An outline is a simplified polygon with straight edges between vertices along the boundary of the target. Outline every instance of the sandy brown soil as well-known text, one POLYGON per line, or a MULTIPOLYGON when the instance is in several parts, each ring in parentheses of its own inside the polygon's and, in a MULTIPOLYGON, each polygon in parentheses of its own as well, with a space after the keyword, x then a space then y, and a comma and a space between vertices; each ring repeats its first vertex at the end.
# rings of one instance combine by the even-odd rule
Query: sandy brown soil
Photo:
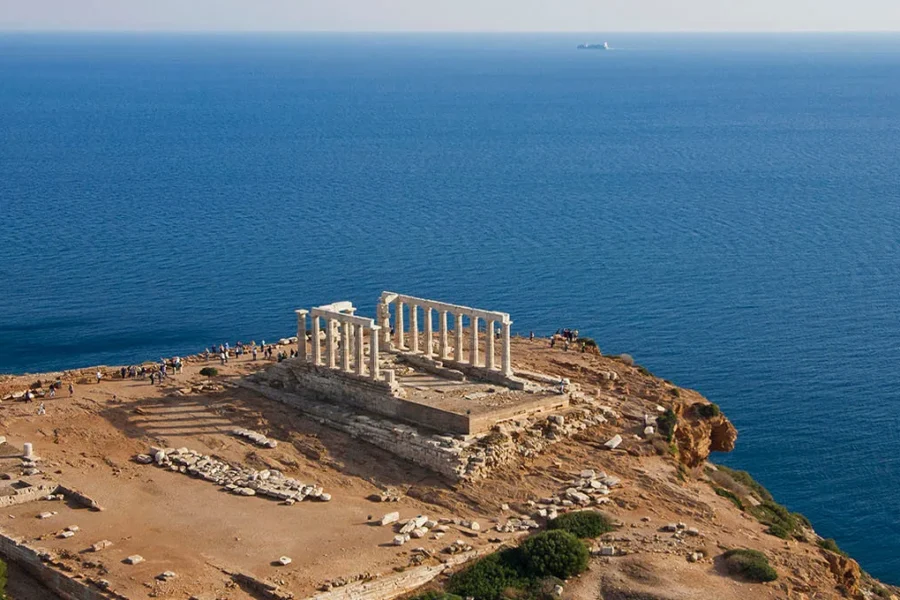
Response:
MULTIPOLYGON (((623 417, 554 445, 543 455, 500 468, 489 480, 452 485, 383 451, 322 426, 281 405, 231 387, 209 393, 181 395, 176 391, 203 380, 197 373, 204 363, 193 363, 160 387, 145 381, 111 379, 100 384, 77 383, 75 395, 44 400, 48 414, 37 416, 37 403, 3 402, 0 406, 0 425, 13 447, 32 441, 47 476, 87 493, 106 509, 95 513, 56 501, 40 501, 0 511, 3 530, 70 557, 82 572, 112 581, 112 588, 132 598, 251 598, 250 594, 233 583, 227 572, 243 572, 276 583, 300 598, 313 593, 324 581, 364 573, 387 573, 410 564, 410 547, 423 546, 436 552, 465 533, 453 530, 442 540, 423 538, 399 548, 389 544, 394 534, 389 528, 373 526, 370 519, 398 509, 403 517, 423 515, 477 519, 487 528, 506 516, 534 511, 529 503, 560 492, 581 469, 594 468, 623 478, 606 509, 622 526, 602 543, 615 545, 625 555, 593 559, 590 571, 566 586, 566 598, 679 600, 691 598, 745 599, 750 598, 837 598, 843 596, 823 554, 814 544, 781 540, 765 533, 766 527, 714 492, 700 468, 687 473, 671 455, 660 456, 633 435, 643 429, 636 417, 658 403, 672 401, 671 386, 616 360, 549 347, 546 340, 514 340, 514 366, 572 379, 590 396, 598 390, 623 417), (320 484, 334 497, 329 503, 303 502, 289 507, 264 498, 233 496, 209 482, 133 462, 133 457, 153 446, 191 448, 237 464, 280 470, 291 477, 320 484), (726 575, 718 558, 724 548, 750 547, 766 551, 781 576, 774 584, 750 584, 726 575), (261 449, 228 433, 240 425, 280 441, 276 449, 261 449), (672 521, 698 528, 700 536, 678 539, 659 529, 672 521), (389 485, 405 493, 399 503, 375 503, 366 498, 389 485), (617 432, 629 439, 623 450, 607 451, 601 444, 617 432), (98 553, 84 552, 93 542, 108 538, 115 545, 98 553), (72 539, 58 539, 55 534, 73 523, 81 529, 72 539), (179 574, 176 580, 161 584, 153 578, 167 569, 179 574), (121 562, 131 554, 141 554, 147 561, 132 567, 121 562), (614 370, 622 380, 612 387, 602 373, 614 370), (282 554, 293 558, 289 567, 272 565, 282 554), (689 563, 687 555, 701 549, 707 558, 689 563), (60 514, 42 521, 34 516, 50 509, 60 514)), ((224 366, 222 380, 252 372, 268 363, 243 360, 224 366)), ((488 547, 493 539, 511 541, 510 535, 488 531, 465 537, 475 547, 488 547)), ((22 389, 38 377, 25 375, 0 382, 0 394, 22 389)), ((683 398, 703 400, 697 394, 684 390, 683 398)))

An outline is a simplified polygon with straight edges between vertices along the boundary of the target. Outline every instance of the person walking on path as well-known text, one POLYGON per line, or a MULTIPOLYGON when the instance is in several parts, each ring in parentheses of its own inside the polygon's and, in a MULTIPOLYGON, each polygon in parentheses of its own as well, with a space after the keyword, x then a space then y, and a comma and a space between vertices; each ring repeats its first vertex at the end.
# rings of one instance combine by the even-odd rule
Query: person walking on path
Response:
POLYGON ((102 379, 102 374, 101 370, 98 369, 96 373, 97 384, 100 384, 102 379))
POLYGON ((74 394, 74 384, 71 382, 69 382, 68 387, 69 396, 72 397, 74 394))

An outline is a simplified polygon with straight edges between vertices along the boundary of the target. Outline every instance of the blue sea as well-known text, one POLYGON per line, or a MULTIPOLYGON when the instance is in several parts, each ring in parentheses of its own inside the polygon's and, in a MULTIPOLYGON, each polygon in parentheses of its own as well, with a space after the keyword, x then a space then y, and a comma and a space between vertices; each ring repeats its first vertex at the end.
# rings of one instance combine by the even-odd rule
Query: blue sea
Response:
POLYGON ((700 391, 722 406, 740 430, 737 450, 720 460, 750 471, 791 509, 803 513, 874 575, 900 585, 900 235, 900 35, 226 35, 0 34, 0 372, 32 372, 96 364, 119 364, 185 353, 227 340, 272 339, 293 333, 294 309, 347 298, 372 315, 378 294, 386 289, 510 312, 517 332, 546 334, 560 327, 577 327, 609 353, 628 352, 656 374, 700 391), (577 43, 607 40, 613 51, 576 51, 577 43))

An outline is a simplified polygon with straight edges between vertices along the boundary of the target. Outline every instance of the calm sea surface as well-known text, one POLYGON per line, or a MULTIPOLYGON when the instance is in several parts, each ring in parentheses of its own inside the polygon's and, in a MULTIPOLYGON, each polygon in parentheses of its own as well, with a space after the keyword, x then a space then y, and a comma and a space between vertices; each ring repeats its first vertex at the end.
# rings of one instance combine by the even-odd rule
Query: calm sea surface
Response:
POLYGON ((900 247, 900 36, 529 36, 525 35, 83 36, 0 34, 0 372, 38 371, 103 363, 116 364, 193 351, 216 342, 280 337, 293 332, 295 308, 348 298, 370 313, 384 288, 511 312, 517 331, 543 334, 570 325, 596 338, 605 352, 627 352, 660 376, 697 389, 721 405, 741 431, 737 451, 721 460, 753 472, 783 503, 805 514, 875 575, 900 584, 900 247), (575 51, 576 43, 608 39, 615 51, 575 51))

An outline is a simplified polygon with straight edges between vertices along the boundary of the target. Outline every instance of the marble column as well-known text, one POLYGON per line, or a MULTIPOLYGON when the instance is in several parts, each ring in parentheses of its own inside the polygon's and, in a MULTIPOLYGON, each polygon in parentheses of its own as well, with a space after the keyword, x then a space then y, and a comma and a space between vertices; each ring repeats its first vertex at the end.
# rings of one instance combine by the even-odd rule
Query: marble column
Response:
POLYGON ((442 360, 448 357, 448 344, 447 331, 448 327, 447 318, 447 310, 440 310, 439 331, 439 356, 442 360))
POLYGON ((424 317, 424 342, 425 346, 424 351, 426 357, 431 358, 433 357, 433 336, 432 313, 432 308, 427 306, 423 307, 424 317))
POLYGON ((463 360, 463 315, 460 313, 455 313, 455 337, 454 360, 461 363, 463 360))
POLYGON ((379 336, 377 330, 371 330, 370 335, 370 361, 369 376, 376 381, 380 379, 379 362, 379 336))
POLYGON ((307 360, 306 339, 306 330, 307 332, 306 324, 308 312, 307 310, 296 310, 297 318, 298 355, 299 359, 304 361, 307 360))
POLYGON ((502 372, 505 376, 509 377, 513 376, 513 370, 511 364, 510 341, 510 330, 511 322, 504 322, 500 324, 502 328, 501 335, 502 344, 501 355, 501 364, 502 372))
POLYGON ((418 306, 415 304, 410 304, 410 320, 411 352, 417 353, 419 349, 418 312, 418 306))
POLYGON ((488 369, 494 369, 494 338, 495 320, 488 320, 486 330, 485 367, 488 369))
POLYGON ((350 323, 346 322, 340 322, 341 346, 341 369, 345 372, 349 372, 350 370, 351 343, 350 328, 350 323))
POLYGON ((329 317, 325 317, 326 343, 327 367, 334 369, 336 366, 336 356, 334 338, 334 323, 333 319, 329 317))
MULTIPOLYGON (((355 345, 355 362, 356 374, 362 376, 365 374, 364 343, 364 338, 365 328, 358 325, 356 326, 355 345)), ((370 337, 376 337, 374 334, 370 337)))
POLYGON ((316 316, 313 316, 312 321, 312 338, 311 342, 312 350, 313 364, 318 366, 322 363, 321 356, 320 331, 320 317, 316 316))
POLYGON ((379 324, 381 328, 377 334, 383 337, 379 341, 384 343, 386 347, 390 347, 392 339, 391 337, 390 322, 390 311, 389 304, 385 303, 379 303, 380 315, 380 322, 379 324))
POLYGON ((470 316, 471 336, 469 355, 469 364, 472 366, 477 366, 479 358, 478 339, 478 330, 479 318, 476 316, 470 316))
POLYGON ((402 351, 405 345, 404 338, 404 317, 403 313, 404 309, 404 303, 398 300, 395 305, 395 337, 397 350, 402 351))

